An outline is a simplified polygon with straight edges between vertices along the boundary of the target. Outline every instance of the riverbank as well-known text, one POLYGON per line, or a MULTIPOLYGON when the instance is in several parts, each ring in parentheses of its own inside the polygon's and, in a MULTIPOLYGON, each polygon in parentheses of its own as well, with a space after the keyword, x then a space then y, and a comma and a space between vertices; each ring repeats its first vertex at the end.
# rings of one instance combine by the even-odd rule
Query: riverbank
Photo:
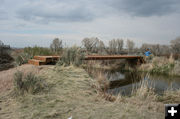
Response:
POLYGON ((134 71, 143 72, 155 74, 159 74, 173 76, 180 76, 180 61, 178 60, 174 60, 171 56, 170 58, 162 57, 152 57, 146 61, 146 63, 139 65, 129 65, 127 61, 125 60, 121 60, 103 61, 90 61, 84 64, 83 67, 87 69, 96 69, 113 70, 132 71, 134 71))
POLYGON ((66 119, 71 116, 75 119, 104 119, 135 118, 160 119, 164 119, 164 103, 180 103, 180 91, 170 92, 167 93, 163 96, 158 96, 151 90, 149 90, 145 87, 140 88, 139 91, 130 97, 117 96, 114 101, 105 100, 104 95, 95 88, 94 83, 95 80, 90 77, 84 69, 71 66, 67 67, 61 67, 49 66, 38 71, 38 75, 42 76, 49 86, 53 87, 48 91, 50 92, 35 94, 36 95, 28 94, 24 96, 14 97, 12 95, 13 88, 11 88, 5 92, 0 93, 0 118, 6 119, 10 118, 17 119, 24 119, 22 118, 31 119, 60 119, 66 119))
POLYGON ((180 61, 178 60, 174 60, 171 56, 170 58, 160 57, 154 57, 150 60, 146 62, 148 63, 144 64, 141 65, 141 66, 136 69, 139 71, 153 73, 158 74, 162 74, 172 76, 180 76, 180 61))

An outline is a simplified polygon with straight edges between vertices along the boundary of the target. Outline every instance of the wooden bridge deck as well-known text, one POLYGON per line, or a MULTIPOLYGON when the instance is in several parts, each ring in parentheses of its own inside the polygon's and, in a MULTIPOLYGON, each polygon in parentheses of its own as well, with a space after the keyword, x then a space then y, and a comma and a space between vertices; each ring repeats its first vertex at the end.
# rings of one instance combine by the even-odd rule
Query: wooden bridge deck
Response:
POLYGON ((41 65, 45 65, 51 63, 53 63, 57 62, 60 58, 60 56, 34 56, 34 59, 31 59, 27 62, 30 64, 37 65, 37 66, 41 65))
POLYGON ((85 56, 85 60, 105 60, 118 59, 141 59, 144 57, 140 56, 136 56, 124 55, 87 55, 89 56, 85 56))
MULTIPOLYGON (((135 61, 135 60, 140 63, 144 63, 144 60, 142 56, 136 56, 120 55, 87 55, 87 57, 86 55, 84 59, 81 60, 105 60, 120 59, 125 59, 129 60, 133 61, 131 60, 135 61)), ((50 63, 54 63, 58 61, 61 57, 59 56, 34 56, 34 59, 31 59, 27 62, 30 64, 37 65, 37 66, 41 65, 45 65, 50 63)))

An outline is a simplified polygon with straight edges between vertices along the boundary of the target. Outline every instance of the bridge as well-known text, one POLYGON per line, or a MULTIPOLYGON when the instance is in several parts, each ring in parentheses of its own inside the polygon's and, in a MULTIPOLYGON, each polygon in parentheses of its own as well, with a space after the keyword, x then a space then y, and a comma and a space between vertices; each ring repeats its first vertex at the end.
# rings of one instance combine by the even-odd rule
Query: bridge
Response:
MULTIPOLYGON (((89 55, 85 56, 82 60, 110 60, 121 59, 125 59, 129 62, 136 64, 140 64, 145 63, 144 58, 142 56, 138 56, 124 55, 89 55)), ((28 62, 29 64, 38 65, 36 66, 50 64, 57 62, 61 57, 59 56, 34 56, 34 59, 30 59, 28 62)))

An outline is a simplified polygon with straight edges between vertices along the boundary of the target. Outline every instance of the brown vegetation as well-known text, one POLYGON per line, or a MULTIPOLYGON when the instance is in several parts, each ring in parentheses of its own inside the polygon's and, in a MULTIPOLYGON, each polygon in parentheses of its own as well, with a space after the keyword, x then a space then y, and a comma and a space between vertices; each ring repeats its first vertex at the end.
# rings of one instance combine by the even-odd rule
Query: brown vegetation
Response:
POLYGON ((16 68, 12 68, 8 70, 2 71, 0 73, 0 93, 3 92, 4 92, 13 88, 13 83, 14 73, 17 73, 15 72, 20 71, 24 73, 25 74, 27 74, 29 72, 35 73, 35 74, 39 73, 39 71, 45 66, 39 67, 38 67, 31 65, 24 65, 20 66, 16 68))

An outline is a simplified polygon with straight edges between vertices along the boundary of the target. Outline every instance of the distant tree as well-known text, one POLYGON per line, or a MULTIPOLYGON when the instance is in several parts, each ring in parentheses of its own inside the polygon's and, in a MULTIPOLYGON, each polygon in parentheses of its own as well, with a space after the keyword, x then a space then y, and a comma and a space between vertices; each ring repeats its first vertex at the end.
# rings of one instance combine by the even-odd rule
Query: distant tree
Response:
POLYGON ((105 46, 103 41, 99 40, 98 43, 98 54, 106 54, 106 51, 105 46))
POLYGON ((166 45, 154 44, 142 44, 141 49, 142 52, 145 52, 146 49, 150 49, 151 52, 155 55, 164 55, 172 53, 171 52, 170 46, 166 45))
POLYGON ((170 54, 172 53, 171 48, 169 45, 160 45, 160 53, 161 55, 170 54))
POLYGON ((93 43, 92 47, 92 51, 90 52, 94 53, 98 53, 99 48, 99 44, 100 40, 96 37, 95 38, 91 38, 91 40, 93 43))
POLYGON ((94 44, 94 41, 89 38, 84 38, 82 41, 82 45, 85 47, 88 52, 91 52, 94 44))
POLYGON ((110 54, 116 54, 117 46, 116 40, 114 39, 112 40, 110 40, 109 43, 109 50, 110 54))
POLYGON ((94 37, 90 38, 85 38, 82 40, 82 44, 84 48, 86 48, 87 51, 93 53, 97 53, 101 51, 105 48, 105 46, 103 42, 104 41, 99 40, 97 37, 94 37))
POLYGON ((132 52, 135 46, 135 43, 131 40, 127 39, 126 45, 128 50, 128 53, 132 52))
POLYGON ((0 42, 0 71, 6 69, 7 69, 14 66, 12 63, 14 60, 12 56, 11 56, 9 51, 11 50, 10 46, 8 45, 4 45, 4 44, 1 40, 0 42))
POLYGON ((8 45, 4 45, 4 44, 1 40, 0 42, 0 55, 3 54, 7 54, 10 49, 10 46, 8 45))
POLYGON ((120 54, 123 49, 124 42, 123 39, 118 39, 116 40, 117 44, 117 53, 120 54))
POLYGON ((0 41, 0 56, 3 52, 3 45, 4 45, 2 41, 0 41))
POLYGON ((0 47, 4 45, 2 41, 0 39, 0 47))
POLYGON ((62 45, 62 40, 59 40, 59 38, 55 38, 50 46, 50 47, 53 52, 57 52, 56 53, 61 51, 63 46, 62 45))
POLYGON ((123 49, 124 42, 123 39, 112 39, 114 40, 110 40, 109 43, 109 50, 110 54, 120 54, 123 49))
POLYGON ((174 53, 180 53, 180 37, 178 37, 174 40, 171 40, 170 44, 171 42, 171 47, 174 53))

